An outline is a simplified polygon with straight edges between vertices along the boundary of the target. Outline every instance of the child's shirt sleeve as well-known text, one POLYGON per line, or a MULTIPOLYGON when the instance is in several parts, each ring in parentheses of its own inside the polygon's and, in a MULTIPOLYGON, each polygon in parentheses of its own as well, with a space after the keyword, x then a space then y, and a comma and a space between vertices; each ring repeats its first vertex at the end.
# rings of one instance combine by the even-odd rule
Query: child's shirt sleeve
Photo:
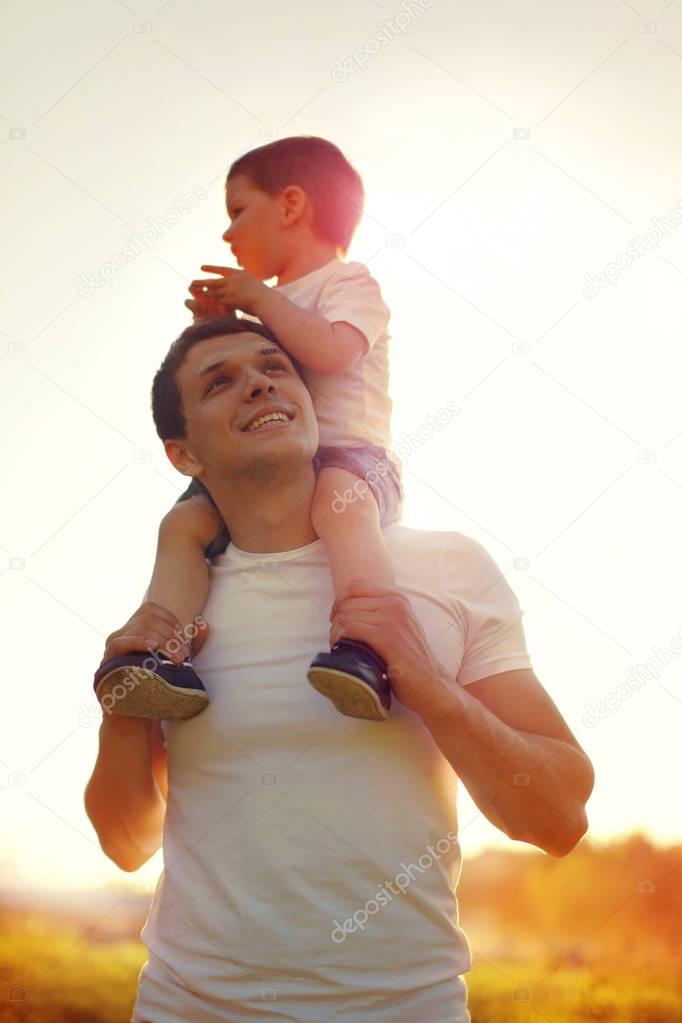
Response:
POLYGON ((330 323, 345 322, 359 330, 364 336, 367 342, 363 356, 369 352, 379 338, 387 333, 390 311, 383 300, 379 285, 364 265, 357 261, 340 265, 337 271, 324 285, 320 293, 319 304, 317 312, 330 323))

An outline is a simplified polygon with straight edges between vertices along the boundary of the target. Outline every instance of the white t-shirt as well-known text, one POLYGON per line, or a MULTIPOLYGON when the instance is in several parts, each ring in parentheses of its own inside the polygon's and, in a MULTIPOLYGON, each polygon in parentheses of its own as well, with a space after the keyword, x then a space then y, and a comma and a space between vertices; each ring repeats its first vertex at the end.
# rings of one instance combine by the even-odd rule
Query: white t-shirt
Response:
POLYGON ((303 379, 311 394, 319 426, 321 446, 355 446, 373 443, 387 449, 391 448, 391 423, 392 402, 389 396, 388 327, 390 312, 382 298, 379 285, 363 264, 334 259, 322 267, 288 284, 278 286, 277 290, 307 312, 317 313, 330 323, 344 321, 360 330, 367 339, 366 353, 344 372, 336 374, 320 374, 305 367, 301 368, 303 379))
MULTIPOLYGON (((261 1023, 366 1023, 462 1023, 467 1020, 465 974, 471 963, 469 946, 459 926, 455 891, 462 863, 457 839, 456 776, 418 715, 394 700, 388 721, 379 723, 344 717, 306 681, 306 670, 316 651, 328 649, 329 613, 333 596, 328 560, 321 540, 302 548, 268 555, 243 552, 232 545, 213 562, 206 616, 209 637, 194 661, 212 701, 204 713, 184 722, 164 722, 169 768, 169 795, 163 842, 164 867, 142 935, 150 956, 141 973, 134 1023, 246 1023, 256 1018, 261 1023)), ((434 654, 451 674, 453 687, 508 670, 530 667, 518 601, 493 560, 478 543, 458 533, 417 531, 395 523, 384 530, 400 590, 408 596, 434 654)))

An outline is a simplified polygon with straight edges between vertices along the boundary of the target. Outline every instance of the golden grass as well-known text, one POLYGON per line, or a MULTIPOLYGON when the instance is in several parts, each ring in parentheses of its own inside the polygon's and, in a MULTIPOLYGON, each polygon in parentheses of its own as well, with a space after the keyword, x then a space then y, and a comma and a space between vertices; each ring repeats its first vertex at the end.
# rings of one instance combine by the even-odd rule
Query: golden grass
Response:
MULTIPOLYGON (((15 925, 0 932, 0 1023, 129 1023, 139 970, 145 959, 145 949, 139 941, 103 941, 81 936, 74 930, 34 921, 27 928, 15 925)), ((596 968, 561 966, 553 971, 550 964, 538 962, 518 964, 477 962, 468 978, 472 1023, 593 1023, 673 1023, 682 1020, 682 974, 679 964, 638 971, 622 966, 596 968)))

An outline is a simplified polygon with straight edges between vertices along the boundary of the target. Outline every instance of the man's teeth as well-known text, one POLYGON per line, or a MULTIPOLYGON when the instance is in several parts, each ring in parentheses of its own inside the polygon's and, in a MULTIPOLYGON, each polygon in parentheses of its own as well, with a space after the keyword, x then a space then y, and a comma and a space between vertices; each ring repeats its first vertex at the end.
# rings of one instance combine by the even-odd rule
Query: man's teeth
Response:
POLYGON ((253 431, 268 422, 277 420, 288 421, 288 417, 283 413, 279 412, 268 414, 254 421, 248 428, 249 432, 253 431))

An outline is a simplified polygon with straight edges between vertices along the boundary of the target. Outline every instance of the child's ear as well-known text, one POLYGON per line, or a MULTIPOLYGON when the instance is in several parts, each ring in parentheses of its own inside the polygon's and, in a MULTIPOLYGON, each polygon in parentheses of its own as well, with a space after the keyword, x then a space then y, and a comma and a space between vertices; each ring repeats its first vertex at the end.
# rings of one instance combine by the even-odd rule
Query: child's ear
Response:
POLYGON ((290 225, 297 222, 301 217, 309 204, 305 191, 297 185, 290 185, 283 189, 280 196, 283 219, 286 224, 290 225))
POLYGON ((197 476, 202 472, 203 466, 186 447, 182 441, 167 439, 164 443, 165 452, 169 460, 176 469, 181 473, 187 476, 197 476))

